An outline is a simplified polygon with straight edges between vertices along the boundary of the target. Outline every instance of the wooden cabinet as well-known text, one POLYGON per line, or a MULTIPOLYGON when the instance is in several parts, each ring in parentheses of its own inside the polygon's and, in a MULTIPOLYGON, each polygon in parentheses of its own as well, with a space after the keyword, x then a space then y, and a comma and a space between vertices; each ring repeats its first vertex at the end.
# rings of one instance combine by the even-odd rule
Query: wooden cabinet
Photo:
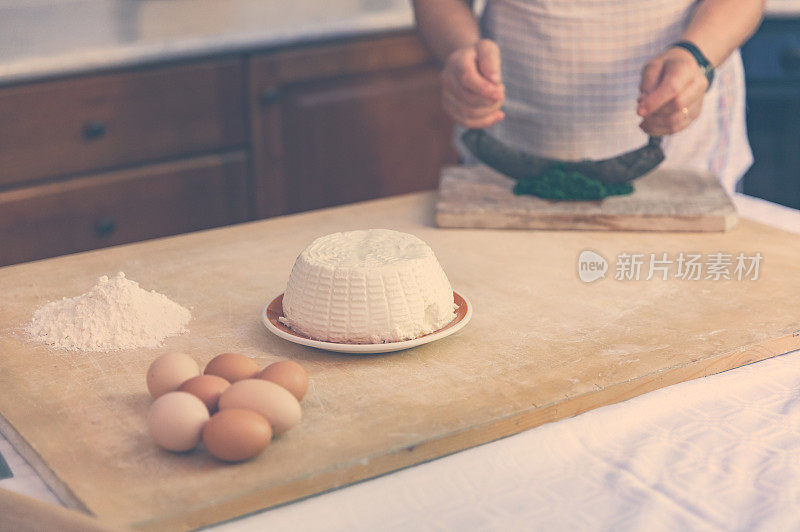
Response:
POLYGON ((243 58, 237 57, 85 76, 66 80, 49 81, 0 89, 0 265, 30 260, 249 220, 249 180, 243 58))
POLYGON ((243 144, 246 138, 242 59, 229 59, 93 76, 14 87, 0 91, 0 185, 17 183, 114 167, 146 161, 186 155, 243 144))
POLYGON ((456 161, 452 145, 452 127, 441 107, 438 70, 414 34, 358 41, 326 47, 324 53, 314 48, 255 57, 250 61, 254 179, 257 215, 264 217, 436 187, 441 166, 456 161))
POLYGON ((36 259, 237 222, 435 187, 441 166, 455 161, 451 125, 441 108, 438 70, 416 36, 406 33, 138 69, 0 88, 0 265, 36 259))
POLYGON ((448 123, 440 108, 438 71, 429 66, 409 69, 374 73, 315 83, 301 84, 287 90, 282 105, 288 186, 287 207, 290 212, 299 211, 436 187, 442 163, 452 161, 448 123))
POLYGON ((0 264, 8 264, 163 236, 244 221, 247 213, 247 155, 239 151, 222 155, 212 155, 151 165, 105 174, 0 192, 0 234, 3 238, 0 248, 0 264))

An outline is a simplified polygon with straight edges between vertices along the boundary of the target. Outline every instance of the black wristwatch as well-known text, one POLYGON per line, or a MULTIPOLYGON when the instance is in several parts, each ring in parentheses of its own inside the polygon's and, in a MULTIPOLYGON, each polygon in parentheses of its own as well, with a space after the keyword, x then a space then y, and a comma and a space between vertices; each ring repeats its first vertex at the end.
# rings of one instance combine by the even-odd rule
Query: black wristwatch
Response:
POLYGON ((695 44, 689 41, 679 41, 672 44, 671 47, 680 47, 692 54, 707 79, 709 84, 706 90, 709 90, 714 77, 714 68, 710 62, 695 44))

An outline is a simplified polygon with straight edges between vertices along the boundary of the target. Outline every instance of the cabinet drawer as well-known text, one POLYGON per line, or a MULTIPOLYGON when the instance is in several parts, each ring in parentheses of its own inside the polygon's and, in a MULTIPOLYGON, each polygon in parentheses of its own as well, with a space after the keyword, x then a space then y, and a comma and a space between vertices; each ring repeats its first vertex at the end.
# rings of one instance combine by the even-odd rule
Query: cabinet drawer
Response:
POLYGON ((93 76, 0 89, 0 186, 54 176, 106 169, 116 166, 219 149, 245 142, 245 130, 242 62, 237 59, 224 60, 93 76))
POLYGON ((239 222, 247 219, 247 156, 243 151, 221 155, 212 155, 183 160, 0 193, 0 266, 14 263, 239 222))

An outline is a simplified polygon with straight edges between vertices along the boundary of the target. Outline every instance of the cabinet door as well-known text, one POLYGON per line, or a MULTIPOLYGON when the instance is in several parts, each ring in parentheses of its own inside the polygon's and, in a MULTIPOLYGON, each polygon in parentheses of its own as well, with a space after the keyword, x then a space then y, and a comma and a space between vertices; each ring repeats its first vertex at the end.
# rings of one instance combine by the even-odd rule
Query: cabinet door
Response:
POLYGON ((455 161, 451 143, 451 126, 441 108, 438 69, 426 66, 386 72, 381 72, 289 86, 283 91, 281 105, 288 191, 288 211, 293 212, 433 188, 437 186, 441 165, 455 161))
POLYGON ((438 70, 415 34, 406 33, 303 48, 251 57, 249 70, 254 191, 253 204, 258 218, 436 187, 442 166, 457 160, 452 145, 452 125, 441 108, 438 70))
POLYGON ((0 193, 0 266, 25 261, 223 225, 243 221, 247 218, 247 156, 243 151, 219 155, 210 155, 33 187, 23 188, 0 193))

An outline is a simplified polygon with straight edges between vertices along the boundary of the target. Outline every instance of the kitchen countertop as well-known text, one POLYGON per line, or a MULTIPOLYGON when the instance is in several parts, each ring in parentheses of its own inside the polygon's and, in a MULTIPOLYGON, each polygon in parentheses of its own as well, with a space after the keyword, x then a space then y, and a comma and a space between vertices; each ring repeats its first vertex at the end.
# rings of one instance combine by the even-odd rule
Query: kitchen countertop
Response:
MULTIPOLYGON (((329 39, 408 29, 414 27, 410 0, 298 0, 294 2, 271 2, 260 0, 0 0, 0 86, 21 82, 121 67, 283 46, 329 39)), ((767 2, 767 15, 778 17, 797 16, 800 12, 800 0, 772 0, 767 2)))
POLYGON ((409 0, 298 0, 294 2, 272 2, 260 0, 0 0, 0 85, 126 66, 230 53, 374 33, 408 29, 413 26, 413 16, 409 0))
POLYGON ((800 16, 800 0, 766 0, 765 16, 773 18, 787 18, 800 16))
MULTIPOLYGON (((796 428, 800 409, 796 408, 800 378, 797 362, 800 352, 700 380, 684 383, 434 461, 230 523, 225 529, 238 531, 291 528, 302 530, 367 530, 379 527, 398 531, 433 524, 445 529, 460 528, 466 521, 480 528, 503 529, 526 528, 555 528, 570 519, 570 529, 602 528, 638 528, 635 524, 661 522, 666 529, 703 528, 740 529, 744 523, 779 529, 796 529, 796 505, 800 498, 795 480, 798 449, 796 428)), ((764 201, 738 194, 733 197, 741 216, 800 234, 800 212, 764 201)), ((16 477, 0 481, 0 486, 55 504, 56 498, 2 436, 0 446, 16 477)))

